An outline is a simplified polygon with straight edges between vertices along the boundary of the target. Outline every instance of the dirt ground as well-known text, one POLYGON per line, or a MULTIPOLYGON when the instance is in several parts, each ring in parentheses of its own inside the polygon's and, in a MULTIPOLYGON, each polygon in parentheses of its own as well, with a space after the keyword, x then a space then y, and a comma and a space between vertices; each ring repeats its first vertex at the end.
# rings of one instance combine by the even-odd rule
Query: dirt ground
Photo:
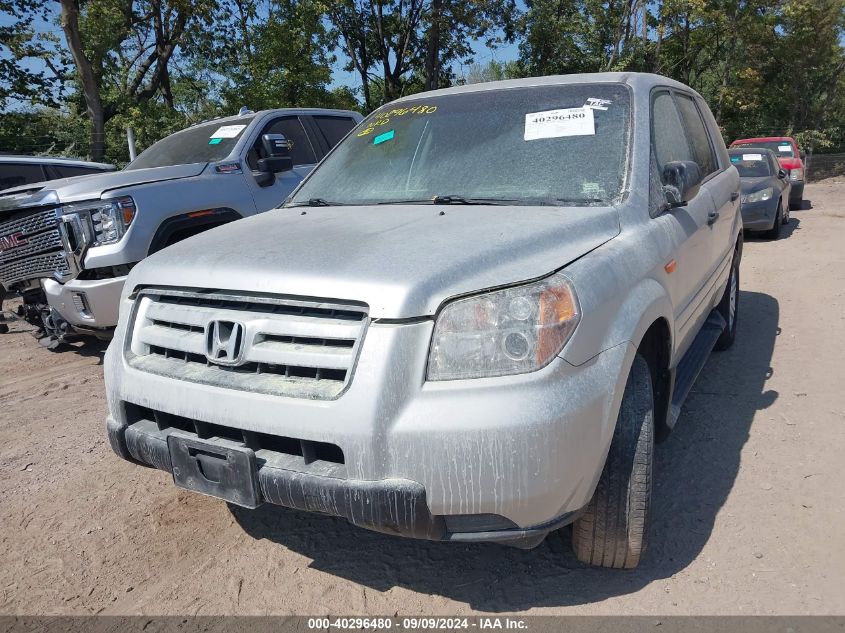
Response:
POLYGON ((559 536, 528 552, 492 545, 461 545, 418 542, 362 531, 340 520, 269 507, 231 513, 224 503, 174 488, 169 474, 132 465, 113 456, 104 433, 103 344, 85 344, 57 354, 39 347, 19 320, 0 341, 0 614, 467 614, 475 611, 592 614, 845 614, 845 505, 843 463, 845 444, 845 370, 845 184, 808 185, 804 210, 796 211, 780 242, 748 238, 742 268, 738 342, 731 351, 711 357, 671 438, 658 447, 651 548, 638 570, 626 572, 591 569, 580 564, 559 536))

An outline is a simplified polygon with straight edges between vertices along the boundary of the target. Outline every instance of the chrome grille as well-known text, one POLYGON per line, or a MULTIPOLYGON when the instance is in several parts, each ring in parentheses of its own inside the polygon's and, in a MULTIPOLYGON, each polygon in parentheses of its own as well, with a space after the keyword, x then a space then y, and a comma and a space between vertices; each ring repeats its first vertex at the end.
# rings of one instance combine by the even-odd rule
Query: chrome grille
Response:
POLYGON ((11 220, 0 222, 0 236, 14 233, 21 232, 25 235, 30 235, 49 228, 56 228, 58 224, 57 209, 51 208, 35 213, 23 212, 27 215, 19 216, 11 220))
POLYGON ((128 363, 141 370, 188 381, 247 391, 313 399, 332 399, 338 397, 350 382, 358 352, 368 321, 367 309, 364 305, 337 304, 262 296, 192 293, 173 291, 147 291, 139 295, 127 350, 128 363), (212 323, 221 321, 242 324, 244 333, 237 363, 230 366, 209 361, 206 354, 212 323))
POLYGON ((64 250, 64 244, 59 227, 60 222, 55 207, 34 212, 28 211, 20 212, 10 219, 0 222, 0 238, 15 236, 25 243, 0 252, 0 284, 8 287, 17 282, 40 277, 63 277, 69 275, 71 271, 64 250))
POLYGON ((0 284, 8 287, 17 282, 29 279, 44 277, 63 277, 71 275, 71 271, 64 253, 60 252, 39 255, 5 264, 0 264, 0 284))

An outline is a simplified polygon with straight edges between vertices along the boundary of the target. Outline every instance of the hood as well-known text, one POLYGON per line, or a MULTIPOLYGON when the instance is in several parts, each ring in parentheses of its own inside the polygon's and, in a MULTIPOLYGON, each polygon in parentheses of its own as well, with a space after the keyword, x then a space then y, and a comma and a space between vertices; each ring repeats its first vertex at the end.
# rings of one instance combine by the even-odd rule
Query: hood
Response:
POLYGON ((13 208, 40 206, 52 202, 66 203, 96 199, 108 191, 155 182, 185 178, 200 175, 208 163, 193 164, 111 172, 80 176, 21 186, 5 190, 0 193, 0 212, 13 208))
POLYGON ((152 285, 282 294, 334 300, 366 302, 373 318, 408 318, 433 314, 444 300, 455 296, 542 277, 562 267, 620 233, 617 210, 613 208, 585 207, 570 208, 436 205, 388 205, 371 207, 288 208, 274 210, 200 234, 166 249, 142 261, 131 273, 125 291, 140 285, 152 285))
POLYGON ((740 189, 743 194, 748 194, 773 186, 774 176, 766 176, 764 177, 746 177, 740 179, 740 189))

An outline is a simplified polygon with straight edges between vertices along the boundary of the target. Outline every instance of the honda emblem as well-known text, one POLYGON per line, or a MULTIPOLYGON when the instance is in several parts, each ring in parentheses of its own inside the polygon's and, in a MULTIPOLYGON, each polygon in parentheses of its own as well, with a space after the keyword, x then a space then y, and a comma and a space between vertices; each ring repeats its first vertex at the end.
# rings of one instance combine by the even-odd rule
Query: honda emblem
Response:
POLYGON ((212 363, 225 366, 235 366, 241 363, 244 345, 245 327, 242 323, 222 320, 213 320, 206 327, 206 357, 212 363))

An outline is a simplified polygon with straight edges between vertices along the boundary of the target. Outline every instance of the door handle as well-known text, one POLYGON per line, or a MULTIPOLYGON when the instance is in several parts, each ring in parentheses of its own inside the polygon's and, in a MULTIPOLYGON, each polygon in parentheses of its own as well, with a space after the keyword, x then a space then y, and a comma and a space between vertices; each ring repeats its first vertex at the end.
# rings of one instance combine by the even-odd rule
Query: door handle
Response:
POLYGON ((711 211, 708 213, 707 220, 707 224, 710 225, 714 224, 719 217, 720 213, 717 211, 711 211))
POLYGON ((738 199, 739 197, 739 192, 733 191, 735 192, 731 192, 731 196, 730 197, 731 201, 734 201, 738 199))

